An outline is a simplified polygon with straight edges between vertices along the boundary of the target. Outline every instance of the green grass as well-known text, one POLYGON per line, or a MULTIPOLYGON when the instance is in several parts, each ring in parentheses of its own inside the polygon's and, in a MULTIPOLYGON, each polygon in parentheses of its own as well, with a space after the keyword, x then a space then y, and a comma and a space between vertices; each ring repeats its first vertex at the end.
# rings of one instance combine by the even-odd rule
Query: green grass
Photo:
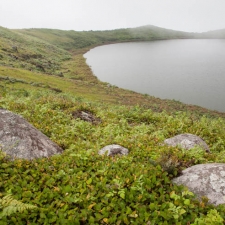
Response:
MULTIPOLYGON (((64 149, 63 154, 54 156, 50 158, 37 159, 32 161, 22 160, 9 161, 4 154, 0 153, 0 217, 4 209, 10 210, 1 219, 0 224, 133 224, 173 224, 182 225, 215 220, 220 221, 225 219, 224 206, 215 207, 207 204, 206 198, 197 201, 192 194, 183 188, 173 184, 171 180, 180 173, 182 169, 199 163, 218 162, 225 163, 225 114, 171 100, 164 100, 111 86, 97 79, 86 64, 82 54, 94 45, 98 45, 104 42, 131 41, 128 37, 127 30, 86 32, 64 31, 41 29, 14 31, 0 28, 0 56, 2 54, 0 70, 0 107, 22 115, 32 124, 64 149), (198 135, 204 139, 211 149, 211 155, 200 150, 186 152, 179 148, 161 145, 164 139, 174 136, 181 133, 190 133, 198 135), (110 158, 98 155, 98 150, 108 144, 119 144, 129 149, 130 153, 127 157, 118 157, 110 158), (37 208, 25 210, 17 213, 5 203, 1 204, 5 196, 12 196, 15 202, 37 206, 37 208), (72 113, 78 110, 82 110, 90 112, 101 119, 101 123, 93 124, 72 117, 72 113), (26 66, 21 69, 22 56, 25 52, 29 55, 36 54, 42 54, 38 59, 44 65, 45 71, 35 67, 31 72, 29 66, 33 66, 31 58, 25 60, 26 66), (49 60, 56 63, 57 67, 46 68, 44 62, 49 60), (18 60, 13 60, 9 53, 18 56, 18 60), (18 46, 19 53, 13 51, 13 45, 18 46), (47 52, 46 46, 53 50, 47 52)), ((133 30, 133 37, 142 35, 141 40, 148 36, 157 39, 174 38, 175 33, 162 29, 154 28, 154 33, 151 29, 137 28, 133 30)), ((183 34, 178 32, 176 38, 183 34)))

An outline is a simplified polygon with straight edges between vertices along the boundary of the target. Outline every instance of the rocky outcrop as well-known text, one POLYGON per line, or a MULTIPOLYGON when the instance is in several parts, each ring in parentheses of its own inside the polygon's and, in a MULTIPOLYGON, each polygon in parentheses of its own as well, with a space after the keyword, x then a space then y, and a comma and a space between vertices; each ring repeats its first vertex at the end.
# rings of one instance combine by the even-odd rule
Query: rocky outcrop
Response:
POLYGON ((209 203, 216 205, 223 204, 225 203, 225 164, 223 163, 210 163, 208 164, 201 164, 193 166, 182 171, 182 175, 179 177, 173 179, 173 182, 179 185, 183 185, 188 187, 190 191, 192 191, 199 199, 203 196, 205 196, 209 199, 209 203))
POLYGON ((180 147, 188 150, 193 148, 197 146, 201 147, 203 149, 207 152, 210 152, 210 150, 208 146, 204 141, 203 139, 195 135, 186 133, 187 134, 181 134, 165 140, 164 143, 171 146, 175 147, 176 146, 180 146, 180 147))
POLYGON ((64 151, 60 147, 50 140, 49 138, 39 131, 20 116, 4 109, 0 109, 0 149, 8 155, 13 159, 18 158, 31 160, 35 158, 46 157, 52 156, 52 155, 61 153, 64 151))
POLYGON ((107 156, 122 155, 128 155, 129 151, 128 149, 123 147, 119 145, 113 144, 114 145, 110 145, 106 146, 100 150, 99 149, 99 153, 98 151, 99 155, 103 155, 106 154, 107 151, 107 156))

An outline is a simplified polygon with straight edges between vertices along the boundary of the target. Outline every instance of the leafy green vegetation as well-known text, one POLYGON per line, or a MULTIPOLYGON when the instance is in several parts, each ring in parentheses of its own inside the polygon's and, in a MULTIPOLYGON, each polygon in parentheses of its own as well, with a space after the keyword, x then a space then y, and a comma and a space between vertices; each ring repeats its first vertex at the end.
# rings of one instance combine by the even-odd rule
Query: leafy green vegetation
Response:
POLYGON ((197 218, 193 224, 194 225, 202 225, 206 224, 213 225, 223 225, 223 221, 224 221, 222 217, 218 214, 217 210, 213 209, 208 212, 207 216, 201 216, 201 218, 197 218))
MULTIPOLYGON (((15 224, 144 224, 158 225, 163 224, 224 224, 225 214, 225 209, 223 205, 215 207, 206 203, 208 199, 204 198, 197 201, 192 193, 183 187, 175 185, 171 182, 172 178, 180 174, 181 170, 195 164, 211 162, 225 162, 225 114, 204 109, 196 106, 186 105, 176 101, 164 100, 118 88, 99 81, 87 66, 82 54, 95 44, 101 44, 99 40, 108 42, 122 40, 123 31, 89 32, 62 31, 42 29, 15 31, 0 28, 0 58, 0 107, 4 108, 21 115, 65 150, 63 154, 31 161, 21 160, 9 161, 6 155, 0 152, 0 212, 2 225, 15 224), (198 135, 204 139, 211 149, 211 155, 197 148, 188 152, 176 147, 170 147, 162 144, 163 140, 181 133, 190 133, 198 135), (30 71, 29 66, 33 65, 29 59, 25 60, 26 66, 22 69, 16 59, 12 60, 9 54, 17 55, 20 60, 21 49, 30 54, 38 54, 43 50, 42 62, 45 71, 36 68, 30 71), (98 155, 98 150, 109 144, 119 144, 129 149, 130 153, 125 157, 108 157, 98 155), (73 117, 75 111, 87 111, 99 118, 101 122, 93 124, 73 117), (58 67, 46 69, 44 60, 49 60, 56 63, 58 67), (46 50, 45 46, 52 46, 53 51, 46 50), (75 33, 79 38, 73 43, 75 33), (110 34, 116 40, 109 40, 110 34), (17 46, 17 51, 11 46, 17 46)), ((162 33, 160 37, 155 34, 155 38, 165 38, 162 33)), ((136 28, 137 35, 142 33, 136 28)))
MULTIPOLYGON (((186 113, 178 112, 173 115, 169 115, 165 112, 158 113, 151 110, 146 110, 139 106, 125 106, 105 104, 90 101, 63 93, 57 93, 50 91, 27 91, 25 95, 18 96, 18 90, 10 90, 0 101, 1 107, 20 114, 36 127, 65 149, 63 154, 47 158, 30 161, 22 160, 8 161, 6 156, 1 156, 0 171, 1 175, 0 188, 3 197, 10 189, 14 198, 26 204, 37 205, 37 209, 17 214, 13 214, 9 217, 3 217, 2 224, 90 224, 143 224, 149 221, 153 224, 186 224, 207 213, 213 206, 207 205, 204 199, 199 202, 193 198, 193 194, 182 188, 172 184, 171 179, 178 174, 181 169, 198 163, 215 162, 224 162, 225 133, 222 125, 225 121, 221 118, 208 118, 204 116, 199 119, 192 119, 186 113), (212 155, 201 151, 197 154, 179 149, 160 145, 164 139, 185 132, 193 133, 201 136, 211 148, 212 155), (129 156, 108 158, 109 157, 97 155, 98 149, 112 143, 116 143, 128 148, 130 152, 129 156), (95 125, 82 120, 73 118, 72 113, 77 110, 87 110, 100 118, 102 122, 95 125), (168 160, 172 160, 172 169, 168 167, 168 160)), ((217 210, 220 216, 224 219, 224 209, 221 205, 217 210)))
POLYGON ((11 194, 7 195, 1 199, 0 200, 0 209, 2 209, 2 213, 0 213, 0 219, 1 219, 6 216, 11 216, 9 215, 14 214, 18 212, 21 213, 26 210, 34 209, 38 207, 29 204, 25 204, 12 198, 11 194))

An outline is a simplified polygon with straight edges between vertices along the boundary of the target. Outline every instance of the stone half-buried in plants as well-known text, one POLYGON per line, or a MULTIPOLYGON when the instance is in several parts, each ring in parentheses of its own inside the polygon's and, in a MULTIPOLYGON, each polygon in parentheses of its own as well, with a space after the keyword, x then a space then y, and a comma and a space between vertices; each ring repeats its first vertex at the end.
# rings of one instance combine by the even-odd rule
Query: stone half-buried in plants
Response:
POLYGON ((209 163, 207 164, 201 164, 190 167, 182 171, 182 175, 172 180, 174 184, 182 185, 186 186, 191 191, 200 199, 201 197, 205 196, 209 199, 209 203, 214 205, 225 204, 225 164, 223 163, 209 163))
POLYGON ((63 153, 63 149, 49 139, 49 138, 34 127, 23 118, 20 116, 9 111, 4 109, 0 109, 0 149, 8 155, 12 159, 18 158, 31 160, 37 158, 45 157, 49 157, 55 154, 63 153))
POLYGON ((98 154, 100 155, 104 155, 106 154, 108 156, 123 155, 128 155, 129 151, 128 149, 116 144, 111 144, 113 145, 108 145, 104 147, 100 150, 99 150, 98 154))
POLYGON ((207 152, 210 152, 210 150, 208 146, 203 139, 198 136, 192 134, 186 133, 184 134, 177 135, 171 138, 165 140, 164 143, 170 146, 174 146, 172 147, 179 146, 187 150, 191 149, 195 147, 199 147, 203 149, 207 152))
POLYGON ((75 119, 79 118, 79 119, 95 124, 101 123, 101 119, 96 117, 97 116, 93 115, 94 114, 90 112, 86 110, 87 111, 78 110, 76 112, 75 110, 72 114, 72 115, 74 118, 75 119))

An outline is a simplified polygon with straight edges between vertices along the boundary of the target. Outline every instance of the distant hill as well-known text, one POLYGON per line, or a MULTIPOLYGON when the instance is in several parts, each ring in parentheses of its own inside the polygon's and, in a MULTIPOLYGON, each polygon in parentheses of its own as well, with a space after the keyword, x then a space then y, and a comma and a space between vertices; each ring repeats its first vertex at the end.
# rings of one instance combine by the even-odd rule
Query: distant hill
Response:
POLYGON ((189 33, 185 32, 171 30, 157 27, 149 25, 150 26, 144 26, 135 28, 119 29, 115 30, 97 31, 67 31, 48 29, 29 29, 15 30, 19 33, 24 34, 38 38, 44 40, 48 42, 64 49, 69 50, 77 49, 91 46, 96 45, 100 45, 108 43, 122 42, 135 41, 146 41, 168 39, 193 38, 193 33, 189 33))
POLYGON ((220 39, 224 39, 225 37, 225 29, 222 29, 218 30, 210 31, 199 34, 199 35, 201 38, 205 38, 220 39))

